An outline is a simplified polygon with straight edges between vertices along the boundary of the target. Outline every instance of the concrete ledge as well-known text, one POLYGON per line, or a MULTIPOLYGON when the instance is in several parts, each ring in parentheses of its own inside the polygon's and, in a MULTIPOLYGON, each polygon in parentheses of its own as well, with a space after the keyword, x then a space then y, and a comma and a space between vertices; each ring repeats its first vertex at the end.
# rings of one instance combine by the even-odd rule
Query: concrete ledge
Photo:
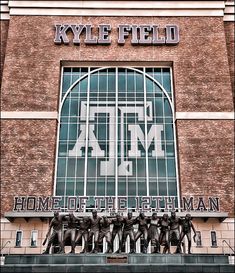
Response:
POLYGON ((217 264, 197 265, 186 265, 188 264, 180 265, 173 265, 175 264, 169 265, 165 264, 147 265, 101 265, 75 265, 69 264, 71 265, 9 265, 1 266, 0 269, 2 273, 11 272, 20 272, 24 273, 39 272, 45 272, 49 273, 54 272, 77 272, 77 273, 81 272, 85 273, 98 272, 103 273, 107 272, 112 273, 121 273, 136 272, 140 273, 149 272, 154 272, 159 273, 157 272, 177 273, 175 272, 182 273, 190 273, 188 272, 201 273, 205 272, 222 273, 226 272, 229 273, 233 273, 234 269, 233 265, 221 265, 217 264))
MULTIPOLYGON (((194 254, 173 254, 126 254, 122 254, 64 254, 42 255, 12 255, 6 256, 5 263, 6 264, 36 265, 37 264, 43 265, 47 264, 54 265, 67 265, 71 264, 75 265, 112 265, 115 263, 107 263, 107 258, 113 257, 125 256, 127 261, 126 265, 142 265, 154 265, 165 264, 169 265, 171 264, 175 265, 194 264, 229 264, 228 256, 224 255, 194 254)), ((118 263, 118 265, 124 265, 122 264, 118 263)))
MULTIPOLYGON (((10 221, 14 221, 15 218, 21 218, 28 219, 33 218, 46 219, 53 218, 53 212, 43 212, 37 211, 39 212, 19 211, 9 211, 4 214, 4 217, 10 221)), ((228 213, 226 212, 204 212, 190 211, 192 218, 200 218, 206 221, 210 218, 214 218, 218 219, 222 222, 223 221, 228 217, 228 213)), ((187 212, 185 211, 183 212, 177 212, 177 216, 180 217, 184 217, 187 212)), ((162 217, 165 212, 158 212, 158 217, 162 217)), ((84 212, 84 216, 90 216, 90 212, 86 212, 85 214, 84 212)), ((79 215, 76 211, 74 214, 75 216, 79 216, 79 215)), ((135 212, 133 215, 136 216, 139 214, 135 212)), ((147 217, 148 216, 152 215, 146 213, 147 217)))

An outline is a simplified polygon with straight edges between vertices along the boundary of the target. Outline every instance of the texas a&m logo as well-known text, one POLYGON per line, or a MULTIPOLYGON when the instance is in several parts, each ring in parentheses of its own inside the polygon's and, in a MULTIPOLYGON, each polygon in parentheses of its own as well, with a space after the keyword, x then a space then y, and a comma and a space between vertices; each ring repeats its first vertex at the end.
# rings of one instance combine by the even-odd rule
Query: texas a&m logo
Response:
POLYGON ((164 130, 163 124, 154 124, 153 102, 149 101, 146 102, 146 107, 143 101, 120 102, 110 101, 90 101, 88 106, 86 101, 80 101, 80 130, 79 135, 74 146, 68 153, 68 157, 83 157, 85 152, 85 146, 90 153, 89 158, 96 158, 100 160, 99 172, 100 176, 114 176, 116 168, 119 176, 133 176, 133 165, 135 160, 145 157, 147 152, 148 157, 163 158, 165 154, 163 142, 164 130))

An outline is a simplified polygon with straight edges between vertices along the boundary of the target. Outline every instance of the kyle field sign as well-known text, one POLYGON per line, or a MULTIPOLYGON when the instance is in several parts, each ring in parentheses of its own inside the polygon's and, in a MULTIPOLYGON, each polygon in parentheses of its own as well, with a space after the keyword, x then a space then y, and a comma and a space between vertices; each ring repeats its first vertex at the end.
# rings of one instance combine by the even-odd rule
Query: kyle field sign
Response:
MULTIPOLYGON (((117 43, 120 45, 124 45, 128 37, 132 45, 177 45, 179 42, 179 26, 172 24, 168 24, 163 27, 156 25, 147 24, 145 25, 137 25, 121 24, 117 26, 118 34, 117 43)), ((55 33, 54 44, 69 44, 72 36, 72 43, 79 46, 83 42, 88 45, 95 45, 99 44, 104 45, 111 45, 111 40, 110 33, 112 32, 112 28, 110 24, 100 24, 96 28, 89 24, 55 24, 55 33), (82 41, 81 36, 84 36, 82 41)))

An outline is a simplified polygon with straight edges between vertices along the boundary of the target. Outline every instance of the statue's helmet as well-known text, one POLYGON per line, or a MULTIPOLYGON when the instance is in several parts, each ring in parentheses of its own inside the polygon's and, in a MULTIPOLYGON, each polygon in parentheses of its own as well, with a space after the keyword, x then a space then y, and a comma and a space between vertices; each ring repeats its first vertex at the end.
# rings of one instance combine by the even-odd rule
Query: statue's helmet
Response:
POLYGON ((130 218, 132 217, 132 211, 128 211, 127 215, 129 219, 130 218))
POLYGON ((191 214, 186 214, 185 218, 188 220, 192 219, 191 218, 191 214))
POLYGON ((173 210, 171 212, 171 217, 174 217, 172 218, 176 217, 176 212, 177 211, 173 210))
POLYGON ((166 219, 164 220, 168 219, 168 214, 163 214, 163 219, 166 219))
POLYGON ((157 219, 157 214, 158 213, 154 212, 152 214, 152 219, 157 219))
POLYGON ((145 215, 144 216, 144 212, 140 212, 139 215, 140 218, 144 219, 145 215))
POLYGON ((57 211, 54 212, 54 217, 59 217, 59 212, 57 211))
POLYGON ((92 213, 93 216, 97 216, 97 210, 93 210, 92 213))

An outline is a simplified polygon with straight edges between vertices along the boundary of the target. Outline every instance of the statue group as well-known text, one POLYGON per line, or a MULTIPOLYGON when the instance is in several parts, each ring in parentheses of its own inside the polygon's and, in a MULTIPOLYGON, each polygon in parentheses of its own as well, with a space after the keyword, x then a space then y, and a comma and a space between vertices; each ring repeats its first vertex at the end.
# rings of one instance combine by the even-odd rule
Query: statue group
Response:
POLYGON ((177 217, 175 211, 172 211, 170 217, 166 214, 159 218, 156 212, 154 212, 151 217, 146 217, 142 211, 138 217, 133 217, 132 212, 128 212, 126 217, 123 217, 118 214, 113 218, 105 216, 99 217, 96 210, 94 210, 91 217, 75 217, 73 213, 66 215, 61 215, 57 212, 54 213, 54 217, 51 222, 45 239, 43 245, 48 241, 46 249, 42 254, 49 254, 51 247, 57 239, 59 245, 59 249, 58 253, 65 253, 65 242, 70 239, 71 245, 71 253, 75 253, 76 243, 83 238, 84 242, 84 247, 81 253, 97 253, 100 252, 99 245, 103 242, 103 238, 106 238, 107 248, 106 253, 113 253, 114 241, 117 236, 118 240, 118 250, 114 253, 120 253, 125 252, 125 247, 128 235, 129 236, 130 248, 130 253, 136 253, 136 243, 139 238, 142 238, 143 242, 142 253, 146 253, 150 241, 154 247, 153 253, 159 253, 162 245, 163 249, 162 253, 170 253, 170 248, 173 243, 176 247, 175 253, 183 253, 181 248, 184 237, 186 236, 188 240, 188 253, 191 254, 191 233, 193 230, 194 234, 193 238, 195 241, 196 232, 191 219, 191 215, 187 213, 185 217, 177 217), (63 234, 63 223, 67 222, 67 230, 63 234), (92 241, 94 242, 92 250, 89 252, 89 245, 92 241), (138 225, 138 230, 134 233, 134 225, 138 225))

